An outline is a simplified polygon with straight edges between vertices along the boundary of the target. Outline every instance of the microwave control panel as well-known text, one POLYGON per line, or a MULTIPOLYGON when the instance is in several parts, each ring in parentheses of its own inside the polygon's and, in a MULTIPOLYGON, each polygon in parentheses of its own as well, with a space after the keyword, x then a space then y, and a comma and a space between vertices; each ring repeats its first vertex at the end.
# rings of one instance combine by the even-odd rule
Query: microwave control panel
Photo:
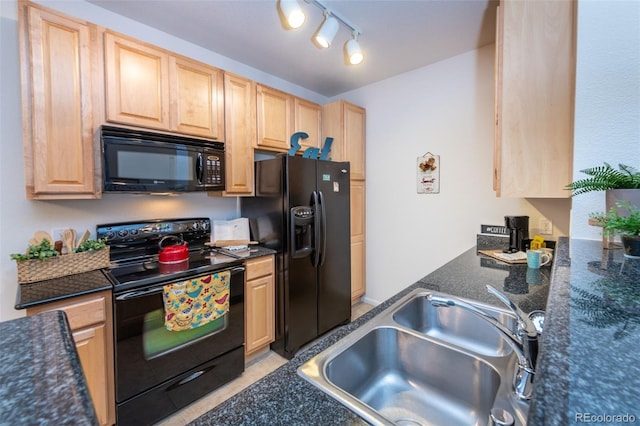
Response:
POLYGON ((208 186, 211 185, 217 186, 223 184, 223 177, 224 171, 222 165, 222 160, 220 156, 208 154, 206 157, 206 163, 204 180, 205 180, 204 184, 208 186))

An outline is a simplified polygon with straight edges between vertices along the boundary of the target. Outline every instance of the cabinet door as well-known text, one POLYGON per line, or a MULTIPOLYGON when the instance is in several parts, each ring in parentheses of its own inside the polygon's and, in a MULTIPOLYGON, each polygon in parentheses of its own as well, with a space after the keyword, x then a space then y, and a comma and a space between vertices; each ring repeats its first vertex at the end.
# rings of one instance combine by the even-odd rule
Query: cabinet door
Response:
POLYGON ((274 341, 274 284, 273 275, 262 277, 247 282, 246 299, 247 314, 246 325, 246 344, 245 349, 246 355, 265 346, 274 341))
POLYGON ((345 101, 340 100, 322 106, 322 133, 324 138, 330 137, 334 139, 333 142, 330 156, 333 161, 350 161, 351 165, 351 180, 356 179, 361 180, 365 179, 365 165, 366 137, 365 133, 366 119, 366 113, 365 109, 345 101))
POLYGON ((224 76, 225 104, 225 125, 227 138, 225 142, 226 148, 225 152, 226 162, 226 190, 223 195, 235 196, 242 195, 254 195, 254 158, 253 145, 256 138, 256 128, 255 85, 253 81, 230 74, 226 72, 224 76))
POLYGON ((100 195, 94 177, 94 151, 91 77, 94 70, 92 51, 95 47, 91 36, 96 28, 87 24, 33 7, 21 5, 21 28, 22 51, 21 56, 23 84, 23 97, 24 143, 26 166, 27 198, 36 199, 96 198, 100 195))
POLYGON ((107 360, 105 352, 106 338, 106 328, 104 324, 73 332, 73 334, 79 358, 84 370, 87 384, 95 407, 99 422, 102 425, 110 424, 108 417, 109 407, 111 402, 107 390, 105 373, 107 370, 107 360))
POLYGON ((365 206, 365 182, 352 180, 350 187, 351 209, 351 282, 352 287, 351 292, 352 301, 357 301, 365 292, 366 275, 365 252, 365 231, 366 227, 365 206))
POLYGON ((106 95, 106 112, 108 121, 165 130, 170 130, 169 115, 169 56, 165 52, 106 31, 104 38, 105 43, 106 95))
POLYGON ((281 151, 287 151, 290 147, 290 136, 292 135, 293 123, 293 96, 275 89, 257 84, 257 143, 256 147, 281 151))
POLYGON ((269 255, 248 260, 245 264, 246 268, 245 315, 245 354, 249 354, 265 347, 275 340, 275 298, 274 265, 275 259, 273 255, 269 255))
POLYGON ((222 71, 185 58, 170 56, 169 61, 169 78, 171 89, 171 129, 178 132, 220 140, 224 140, 224 116, 223 93, 223 80, 222 71))
POLYGON ((575 1, 530 2, 514 0, 501 1, 498 13, 496 95, 496 130, 494 184, 498 195, 504 197, 530 197, 567 198, 571 193, 563 188, 572 180, 573 136, 573 106, 575 79, 575 1))
POLYGON ((349 103, 345 103, 344 108, 344 129, 343 146, 345 159, 351 162, 351 179, 365 179, 365 110, 362 108, 349 103))
POLYGON ((302 152, 308 148, 321 148, 322 144, 321 135, 321 105, 301 99, 296 97, 294 100, 294 126, 293 133, 298 132, 304 132, 308 134, 308 139, 300 139, 299 142, 302 148, 298 152, 302 152))

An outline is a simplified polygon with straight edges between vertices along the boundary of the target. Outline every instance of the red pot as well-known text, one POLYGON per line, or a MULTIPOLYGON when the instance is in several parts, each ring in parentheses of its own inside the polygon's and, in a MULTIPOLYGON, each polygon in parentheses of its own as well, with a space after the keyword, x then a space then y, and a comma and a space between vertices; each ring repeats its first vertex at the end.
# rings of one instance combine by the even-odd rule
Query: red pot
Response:
POLYGON ((171 264, 187 261, 189 257, 188 244, 180 237, 170 235, 162 238, 159 243, 159 247, 160 249, 158 258, 160 263, 171 264), (163 243, 168 241, 173 241, 177 244, 163 246, 163 243))

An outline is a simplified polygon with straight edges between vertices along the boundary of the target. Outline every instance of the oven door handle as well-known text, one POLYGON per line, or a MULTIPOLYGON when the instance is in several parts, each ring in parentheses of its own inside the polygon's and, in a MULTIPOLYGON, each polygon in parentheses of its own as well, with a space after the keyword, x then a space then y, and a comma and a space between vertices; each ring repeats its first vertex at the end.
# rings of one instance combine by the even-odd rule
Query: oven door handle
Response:
MULTIPOLYGON (((114 298, 119 301, 132 299, 133 298, 144 296, 160 292, 162 292, 165 286, 157 286, 144 290, 137 290, 124 293, 114 298)), ((238 266, 240 267, 235 267, 229 270, 231 275, 241 272, 245 271, 246 268, 243 266, 238 266)))
POLYGON ((148 295, 160 292, 162 292, 164 287, 159 285, 158 287, 154 287, 144 290, 138 290, 125 293, 118 296, 114 299, 121 301, 122 300, 128 300, 134 298, 148 295))

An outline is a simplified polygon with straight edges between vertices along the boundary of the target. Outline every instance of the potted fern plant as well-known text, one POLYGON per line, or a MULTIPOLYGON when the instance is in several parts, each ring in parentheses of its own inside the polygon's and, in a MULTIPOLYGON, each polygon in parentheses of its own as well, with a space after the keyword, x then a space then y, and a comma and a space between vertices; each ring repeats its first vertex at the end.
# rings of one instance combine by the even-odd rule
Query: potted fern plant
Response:
MULTIPOLYGON (((623 164, 619 164, 617 170, 609 164, 605 162, 603 166, 598 166, 580 170, 589 177, 577 180, 566 186, 566 189, 572 191, 572 196, 576 196, 584 193, 596 191, 606 191, 606 207, 605 211, 609 211, 616 206, 617 201, 624 200, 628 201, 636 205, 640 205, 640 172, 633 167, 623 164)), ((621 211, 621 215, 627 212, 621 211)))
POLYGON ((636 205, 631 204, 629 201, 618 201, 616 204, 618 209, 612 208, 605 213, 592 213, 591 217, 596 220, 598 225, 603 227, 603 233, 608 236, 615 235, 620 235, 624 251, 624 255, 627 257, 640 259, 640 208, 636 205), (623 211, 627 213, 620 213, 623 211))

